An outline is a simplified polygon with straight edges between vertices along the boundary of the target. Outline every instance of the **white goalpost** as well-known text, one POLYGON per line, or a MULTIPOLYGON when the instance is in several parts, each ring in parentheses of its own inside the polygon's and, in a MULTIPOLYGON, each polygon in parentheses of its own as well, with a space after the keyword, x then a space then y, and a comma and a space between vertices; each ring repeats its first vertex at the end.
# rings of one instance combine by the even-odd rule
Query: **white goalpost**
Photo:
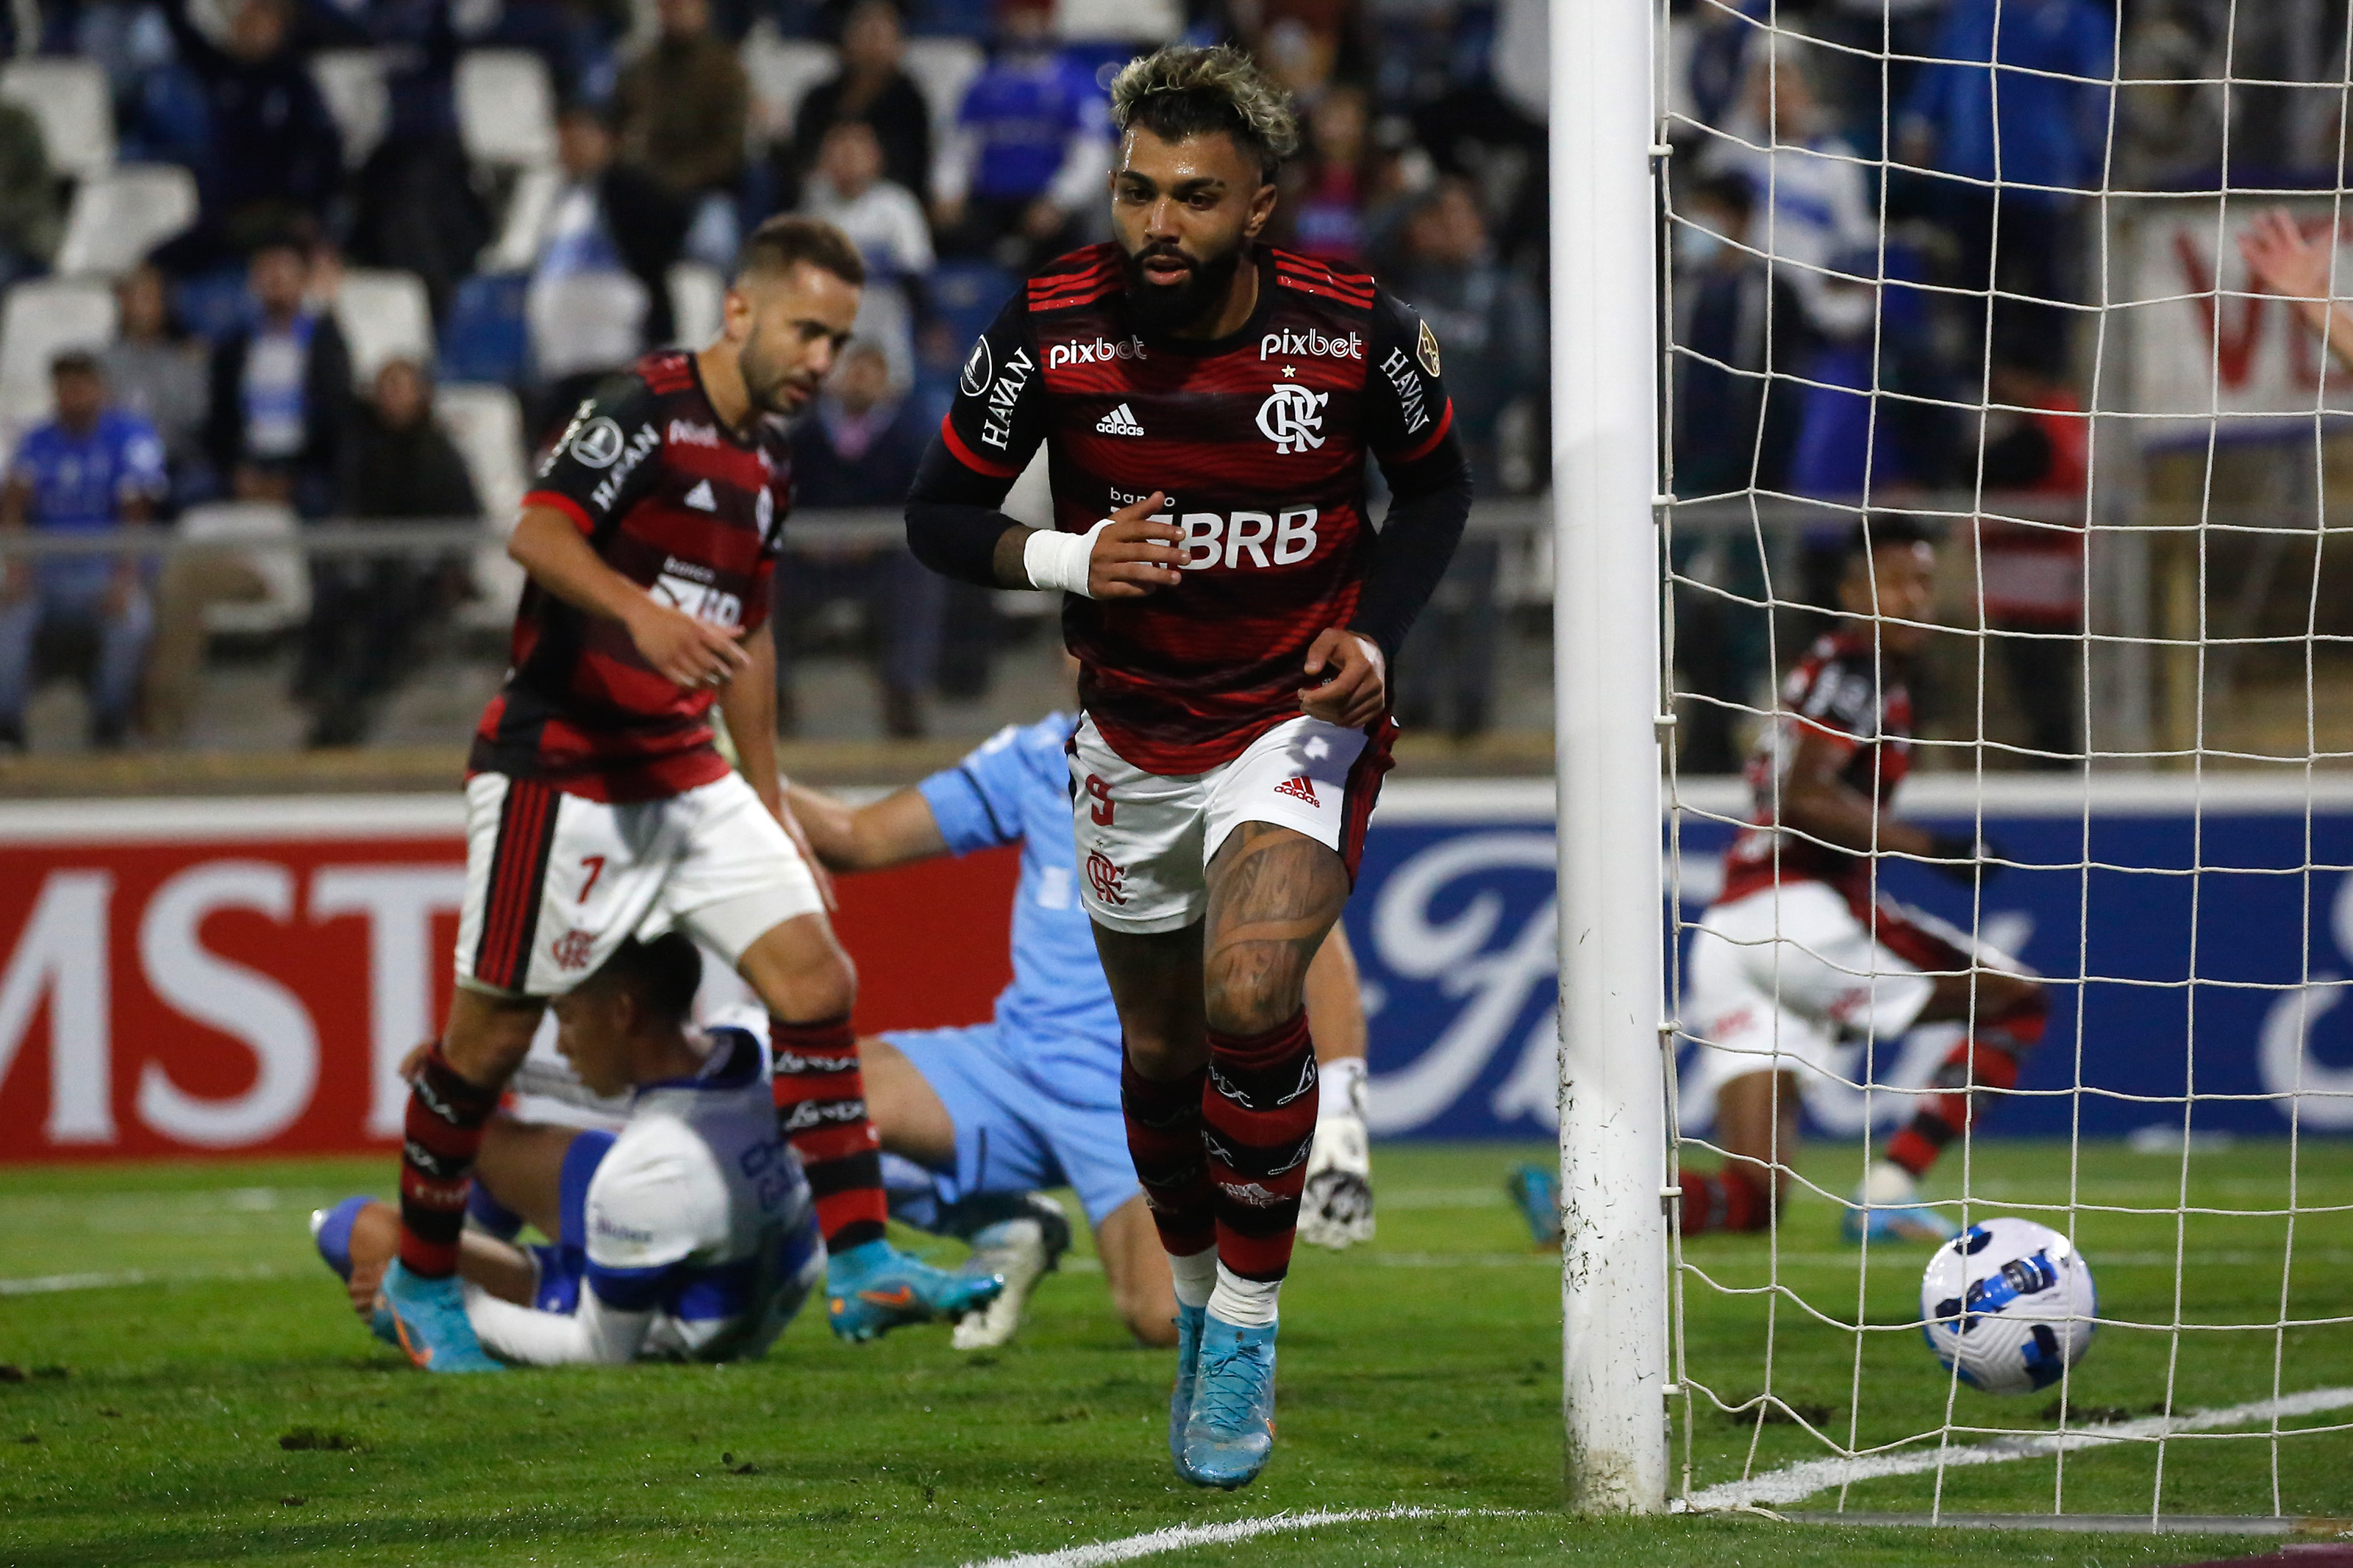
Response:
POLYGON ((1555 663, 1558 801, 1564 1391, 1568 1499, 1580 1512, 1647 1512, 1664 1507, 1667 1483, 1666 1140, 1660 942, 1659 564, 1652 504, 1657 478, 1656 201, 1651 180, 1653 37, 1648 0, 1563 0, 1553 6, 1551 37, 1552 363, 1555 416, 1555 663))
MULTIPOLYGON (((1564 1427, 1568 1504, 1589 1514, 1748 1509, 1851 1521, 2290 1531, 2303 1515, 2353 1515, 2353 574, 2341 557, 2353 532, 2353 13, 2313 1, 2179 0, 2165 15, 2211 18, 2209 36, 2121 0, 1845 0, 1783 12, 1779 0, 1550 0, 1549 148, 1564 1427), (1865 956, 1822 957, 1778 911, 1754 948, 1771 1046, 1725 1044, 1692 997, 1684 963, 1735 838, 1765 809, 1773 857, 1820 839, 1780 820, 1778 763, 1733 777, 1757 742, 1797 743, 1784 678, 1832 618, 1849 532, 1898 512, 1937 541, 1926 648, 1900 665, 1916 710, 1895 816, 1973 846, 1979 874, 1939 880, 1921 856, 1863 850, 1865 956), (2030 1342, 2031 1393, 2003 1397, 1951 1347, 2004 1308, 1990 1296, 1923 1297, 1929 1242, 1840 1232, 1872 1209, 1892 1133, 1966 1101, 1918 1174, 1917 1198, 1959 1228, 2009 1215, 2062 1233, 2098 1288, 2050 1322, 2081 1354, 2030 1342), (1878 933, 1899 902, 1954 936, 1961 1015, 1884 1031, 1784 989, 1782 960, 1820 962, 1870 993, 1906 958, 1878 933), (1772 1146, 1742 1222, 1684 1214, 1679 1175, 1741 1165, 1715 1114, 1715 1089, 1736 1070, 1774 1075, 1772 1146), (2033 975, 2048 1013, 1993 1072, 1974 973, 2033 975), (2003 95, 2080 114, 2077 167, 2024 158, 2003 95), (2242 258, 2285 225, 2324 258, 2317 283, 2242 258), (1983 95, 1991 175, 1955 151, 1969 112, 1932 119, 1945 91, 1983 95), (1719 427, 1678 426, 1688 389, 1712 376, 1719 427), (1951 71, 1973 16, 1994 64, 1951 71), (2045 53, 2006 53, 2029 26, 2045 53)), ((1875 727, 1890 660, 1874 588, 1858 621, 1875 727)), ((2022 1300, 2039 1288, 2030 1268, 1993 1293, 2022 1300)))

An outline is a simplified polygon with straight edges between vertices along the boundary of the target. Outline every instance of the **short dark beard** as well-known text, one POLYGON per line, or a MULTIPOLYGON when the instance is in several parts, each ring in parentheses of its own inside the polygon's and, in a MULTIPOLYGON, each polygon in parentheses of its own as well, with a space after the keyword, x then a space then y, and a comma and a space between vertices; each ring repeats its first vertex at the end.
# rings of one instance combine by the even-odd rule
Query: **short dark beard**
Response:
POLYGON ((1132 321, 1138 332, 1153 335, 1170 335, 1196 325, 1222 304, 1246 255, 1246 247, 1240 246, 1219 257, 1196 262, 1185 282, 1174 287, 1149 282, 1141 265, 1152 249, 1124 257, 1124 269, 1132 321))

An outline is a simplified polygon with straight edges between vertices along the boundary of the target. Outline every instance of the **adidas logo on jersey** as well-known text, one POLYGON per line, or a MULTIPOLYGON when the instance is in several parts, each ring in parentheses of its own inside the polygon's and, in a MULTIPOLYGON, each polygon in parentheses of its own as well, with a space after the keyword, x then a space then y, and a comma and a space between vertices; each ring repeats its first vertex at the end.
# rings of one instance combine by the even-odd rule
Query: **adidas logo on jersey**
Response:
POLYGON ((711 482, 706 479, 697 483, 684 497, 684 504, 689 507, 702 510, 715 512, 718 507, 711 482))
POLYGON ((1127 404, 1124 403, 1098 421, 1094 430, 1102 434, 1142 437, 1146 434, 1135 418, 1127 404))
POLYGON ((1303 801, 1311 805, 1320 805, 1313 781, 1302 773, 1273 786, 1275 793, 1282 794, 1303 801))

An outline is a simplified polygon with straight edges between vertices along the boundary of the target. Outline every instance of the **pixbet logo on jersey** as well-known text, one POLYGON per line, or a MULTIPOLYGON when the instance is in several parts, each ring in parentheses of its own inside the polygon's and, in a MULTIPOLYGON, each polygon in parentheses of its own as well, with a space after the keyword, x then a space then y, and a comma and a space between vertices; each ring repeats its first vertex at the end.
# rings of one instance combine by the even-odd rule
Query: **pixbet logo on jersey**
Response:
POLYGON ((1318 434, 1324 420, 1319 411, 1328 401, 1329 394, 1314 392, 1303 385, 1277 384, 1258 411, 1256 422, 1262 434, 1274 443, 1278 453, 1286 455, 1322 447, 1325 438, 1318 434))
POLYGON ((1077 342, 1055 344, 1048 350, 1048 368, 1051 370, 1064 365, 1106 363, 1115 360, 1144 359, 1148 357, 1145 346, 1134 337, 1115 342, 1100 337, 1092 342, 1077 342))
POLYGON ((1345 338, 1324 335, 1318 330, 1311 328, 1303 332, 1286 329, 1267 332, 1262 336, 1259 353, 1261 363, 1275 355, 1302 355, 1305 356, 1363 359, 1364 342, 1354 329, 1345 338))

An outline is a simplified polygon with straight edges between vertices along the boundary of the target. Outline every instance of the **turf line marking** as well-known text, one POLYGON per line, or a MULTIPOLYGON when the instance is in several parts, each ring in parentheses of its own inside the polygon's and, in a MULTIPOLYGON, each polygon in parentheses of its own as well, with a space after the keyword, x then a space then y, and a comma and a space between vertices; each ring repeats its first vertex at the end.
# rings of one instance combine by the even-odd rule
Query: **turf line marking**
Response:
POLYGON ((2210 1430, 2282 1418, 2316 1415, 2353 1407, 2353 1386, 2314 1390, 2277 1398, 2065 1432, 2000 1438, 1982 1444, 1880 1453, 1804 1461, 1747 1479, 1719 1484, 1692 1495, 1689 1506, 1694 1510, 1793 1503, 1833 1486, 1904 1475, 2011 1461, 2181 1432, 2210 1430))
POLYGON ((260 1266, 246 1268, 181 1273, 164 1273, 138 1270, 67 1274, 0 1279, 0 1297, 43 1294, 119 1288, 148 1284, 170 1284, 279 1278, 295 1271, 280 1268, 260 1266))
POLYGON ((970 1563, 964 1568, 1094 1568, 1198 1546, 1234 1542, 1280 1531, 1312 1530, 1326 1525, 1404 1520, 1519 1517, 1525 1510, 1441 1509, 1396 1504, 1381 1510, 1319 1510, 1208 1524, 1171 1526, 1135 1536, 1067 1547, 1045 1552, 1016 1554, 970 1563))

